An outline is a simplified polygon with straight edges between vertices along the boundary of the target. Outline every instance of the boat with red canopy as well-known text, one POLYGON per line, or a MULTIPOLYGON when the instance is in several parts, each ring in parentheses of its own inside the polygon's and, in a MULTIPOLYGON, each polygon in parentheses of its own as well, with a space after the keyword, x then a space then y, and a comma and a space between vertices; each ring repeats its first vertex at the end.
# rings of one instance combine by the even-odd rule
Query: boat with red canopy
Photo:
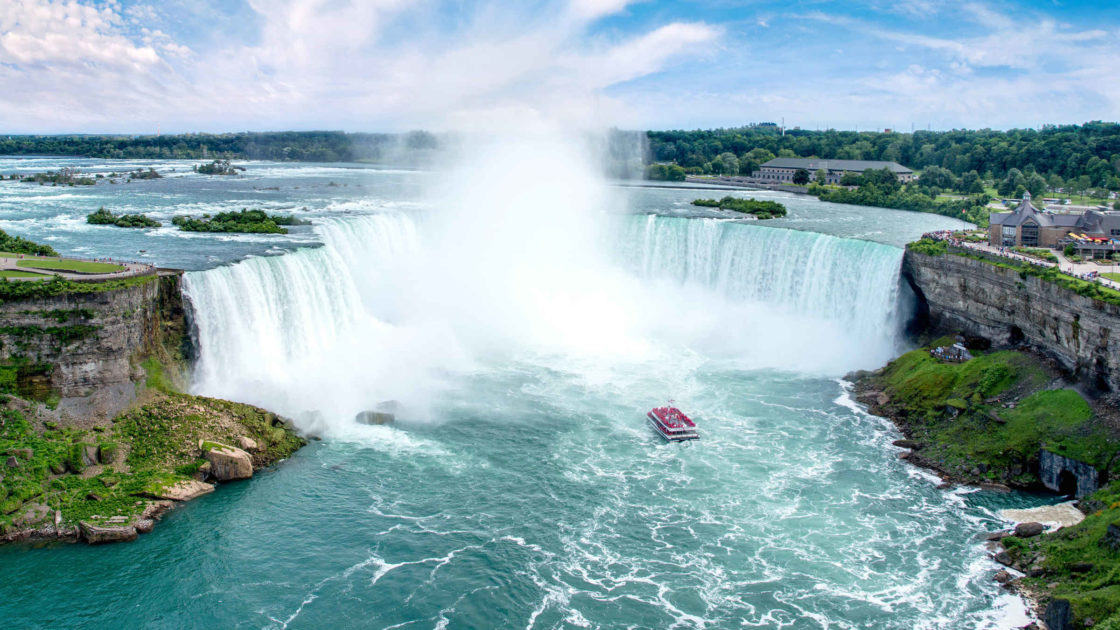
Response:
POLYGON ((681 442, 691 440, 695 440, 699 438, 696 428, 696 424, 686 415, 677 408, 671 405, 673 401, 670 401, 670 406, 654 408, 647 414, 647 418, 654 429, 665 439, 672 442, 681 442))

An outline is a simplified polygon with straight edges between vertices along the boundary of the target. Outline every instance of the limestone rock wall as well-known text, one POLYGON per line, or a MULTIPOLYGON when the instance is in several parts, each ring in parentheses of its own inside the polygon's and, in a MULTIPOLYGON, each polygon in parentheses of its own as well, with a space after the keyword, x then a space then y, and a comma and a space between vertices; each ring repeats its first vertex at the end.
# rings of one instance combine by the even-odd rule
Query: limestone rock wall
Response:
POLYGON ((15 375, 20 395, 42 399, 57 398, 61 412, 74 416, 112 416, 136 398, 136 384, 146 378, 139 361, 160 344, 163 329, 167 327, 182 329, 182 309, 179 272, 162 272, 158 277, 120 289, 87 294, 69 294, 41 299, 11 301, 0 304, 0 363, 10 376, 15 375))
POLYGON ((1099 490, 1101 474, 1091 465, 1059 455, 1043 449, 1040 453, 1039 464, 1039 475, 1042 482, 1047 488, 1055 492, 1068 492, 1073 489, 1072 494, 1079 499, 1099 490), (1063 482, 1063 473, 1069 476, 1068 488, 1063 482))
POLYGON ((986 337, 998 346, 1026 343, 1052 357, 1089 386, 1102 391, 1120 392, 1120 348, 1112 337, 1114 331, 1120 332, 1120 307, 1078 295, 1057 285, 1032 276, 1023 277, 1015 270, 998 267, 987 262, 954 255, 930 256, 908 250, 904 257, 902 275, 918 296, 932 329, 944 332, 958 332, 986 337))

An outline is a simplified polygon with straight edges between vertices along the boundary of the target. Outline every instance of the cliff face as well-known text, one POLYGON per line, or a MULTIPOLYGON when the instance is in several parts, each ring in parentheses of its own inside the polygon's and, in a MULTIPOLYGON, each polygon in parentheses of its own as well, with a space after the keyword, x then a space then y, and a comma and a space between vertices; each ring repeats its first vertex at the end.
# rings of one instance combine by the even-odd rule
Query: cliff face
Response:
POLYGON ((1111 338, 1113 330, 1120 330, 1120 307, 1078 295, 1062 287, 1033 276, 1021 277, 1017 271, 996 266, 987 262, 953 255, 931 256, 907 250, 903 263, 903 277, 917 293, 932 329, 945 332, 962 332, 987 338, 997 345, 1012 345, 1024 342, 1052 357, 1088 385, 1102 391, 1120 391, 1120 354, 1111 338))
POLYGON ((146 278, 123 288, 93 293, 66 294, 49 298, 11 301, 0 304, 0 376, 21 395, 54 403, 63 417, 98 419, 112 417, 136 398, 136 384, 146 378, 140 363, 146 356, 167 351, 168 339, 172 348, 185 330, 178 272, 163 272, 157 277, 146 278))

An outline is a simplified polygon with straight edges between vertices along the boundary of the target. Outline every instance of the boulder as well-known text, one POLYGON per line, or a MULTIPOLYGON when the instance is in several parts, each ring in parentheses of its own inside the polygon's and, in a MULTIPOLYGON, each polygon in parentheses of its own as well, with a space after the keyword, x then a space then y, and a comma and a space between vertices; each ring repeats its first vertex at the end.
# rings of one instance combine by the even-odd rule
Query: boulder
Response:
POLYGON ((1008 571, 1004 570, 999 570, 994 576, 995 581, 1001 584, 1005 584, 1011 581, 1013 577, 1008 571))
POLYGON ((902 451, 897 454, 898 459, 906 460, 910 458, 913 453, 910 451, 902 451))
POLYGON ((877 406, 882 407, 887 405, 890 401, 890 397, 885 393, 881 392, 876 395, 875 400, 877 406))
POLYGON ((240 448, 246 451, 254 452, 259 450, 259 446, 255 440, 246 436, 240 436, 238 439, 238 443, 240 448))
POLYGON ((205 481, 209 476, 212 469, 211 462, 207 461, 202 464, 199 467, 195 472, 193 476, 195 480, 201 481, 205 481))
POLYGON ((56 475, 61 475, 65 473, 66 469, 65 465, 61 462, 56 461, 50 463, 49 467, 52 473, 56 475))
POLYGON ((160 518, 162 515, 173 507, 174 502, 167 500, 149 502, 145 507, 140 518, 143 520, 151 520, 160 518))
POLYGON ((1006 537, 1010 535, 1007 531, 999 531, 997 532, 989 532, 984 535, 984 540, 989 541, 999 541, 1006 537))
POLYGON ((135 540, 138 536, 136 528, 130 525, 105 527, 95 525, 82 521, 79 525, 82 537, 88 544, 100 544, 118 542, 127 542, 135 540))
POLYGON ((135 528, 138 533, 143 534, 149 533, 153 530, 154 526, 154 521, 150 519, 141 519, 136 522, 135 528))
POLYGON ((86 495, 86 500, 100 502, 98 501, 102 501, 102 497, 101 497, 95 493, 91 492, 86 495))
POLYGON ((1047 606, 1043 615, 1043 621, 1050 630, 1073 630, 1073 618, 1071 605, 1068 599, 1053 599, 1047 606))
POLYGON ((98 454, 98 449, 97 445, 91 444, 83 444, 81 448, 81 458, 83 463, 86 467, 97 465, 99 461, 98 454))
POLYGON ((6 461, 6 466, 9 468, 19 468, 19 463, 15 456, 9 456, 6 461))
POLYGON ((116 462, 119 452, 119 448, 117 444, 113 443, 102 443, 98 449, 98 459, 103 464, 110 465, 116 462))
POLYGON ((1045 574, 1045 570, 1040 565, 1036 564, 1031 566, 1030 566, 1026 572, 1027 576, 1033 578, 1041 577, 1045 574))
POLYGON ((188 501, 213 491, 214 485, 195 480, 184 480, 170 486, 166 486, 157 491, 152 493, 156 498, 177 501, 188 501))
POLYGON ((1027 522, 1017 524, 1014 529, 1014 536, 1021 538, 1028 538, 1040 535, 1045 531, 1045 526, 1040 523, 1034 522, 1027 522))
POLYGON ((1120 549, 1120 523, 1113 523, 1108 525, 1106 532, 1101 541, 1102 544, 1114 550, 1120 549))
POLYGON ((992 558, 997 562, 1005 566, 1013 566, 1014 562, 1012 558, 1009 553, 1005 550, 996 553, 992 558))
POLYGON ((395 420, 395 414, 382 411, 362 411, 356 415, 355 420, 358 424, 373 425, 380 425, 393 423, 395 420))
POLYGON ((907 449, 915 450, 920 449, 922 445, 918 442, 914 440, 908 439, 898 439, 900 440, 895 440, 891 443, 895 446, 907 449))
POLYGON ((48 518, 51 512, 50 508, 44 505, 36 503, 22 505, 18 515, 13 520, 14 524, 21 527, 26 527, 40 522, 48 518))
POLYGON ((219 481, 226 481, 251 478, 253 473, 252 459, 248 453, 239 448, 213 442, 204 442, 203 447, 203 456, 211 465, 210 475, 219 481))

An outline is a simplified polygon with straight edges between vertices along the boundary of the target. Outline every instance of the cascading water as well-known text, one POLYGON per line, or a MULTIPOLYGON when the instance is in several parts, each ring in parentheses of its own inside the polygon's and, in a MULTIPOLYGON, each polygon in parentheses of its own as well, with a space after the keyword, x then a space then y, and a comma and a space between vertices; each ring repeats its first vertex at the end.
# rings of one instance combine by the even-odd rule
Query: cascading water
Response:
MULTIPOLYGON (((896 431, 858 409, 835 378, 852 368, 877 367, 895 351, 899 248, 748 222, 621 213, 623 194, 635 209, 678 212, 695 192, 666 189, 612 191, 573 153, 520 141, 513 150, 473 151, 462 170, 431 176, 447 194, 421 200, 402 195, 399 176, 345 169, 300 178, 304 165, 266 165, 261 188, 321 214, 314 231, 323 246, 187 274, 184 289, 193 306, 199 345, 195 392, 259 404, 328 439, 310 444, 285 463, 178 508, 140 542, 97 550, 106 569, 96 582, 70 569, 88 553, 78 546, 33 553, 0 548, 0 578, 34 584, 0 603, 0 616, 14 626, 134 625, 139 618, 182 627, 567 627, 1005 629, 1026 625, 1023 605, 990 578, 997 569, 973 532, 1000 528, 993 510, 1032 504, 1020 494, 937 490, 938 481, 891 455, 896 431), (670 397, 699 421, 701 440, 687 448, 666 444, 645 425, 644 411, 670 397), (393 426, 361 426, 353 415, 392 398, 402 403, 393 426)), ((900 243, 943 217, 844 208, 802 199, 790 204, 794 219, 849 235, 900 225, 900 243)), ((243 255, 271 249, 263 236, 234 241, 167 231, 145 236, 166 247, 197 249, 191 261, 232 246, 243 255)), ((244 181, 183 178, 181 198, 199 194, 191 185, 241 199, 244 181)))
POLYGON ((454 371, 468 371, 500 346, 505 361, 541 354, 562 370, 568 356, 593 354, 598 364, 658 362, 683 351, 710 360, 730 360, 745 368, 776 368, 833 375, 882 362, 895 348, 897 280, 901 251, 873 243, 726 221, 629 215, 616 217, 598 238, 609 256, 589 270, 572 260, 572 273, 537 262, 528 266, 500 257, 484 245, 476 248, 484 263, 471 259, 471 247, 455 249, 455 261, 441 255, 437 217, 387 213, 322 221, 319 230, 325 246, 278 257, 254 258, 234 265, 187 275, 186 292, 195 309, 200 349, 195 388, 202 393, 263 404, 311 422, 324 418, 328 426, 391 398, 422 408, 454 371), (447 269, 454 282, 437 277, 444 265, 458 262, 459 270, 447 269), (593 345, 577 338, 586 331, 595 336, 593 345))

